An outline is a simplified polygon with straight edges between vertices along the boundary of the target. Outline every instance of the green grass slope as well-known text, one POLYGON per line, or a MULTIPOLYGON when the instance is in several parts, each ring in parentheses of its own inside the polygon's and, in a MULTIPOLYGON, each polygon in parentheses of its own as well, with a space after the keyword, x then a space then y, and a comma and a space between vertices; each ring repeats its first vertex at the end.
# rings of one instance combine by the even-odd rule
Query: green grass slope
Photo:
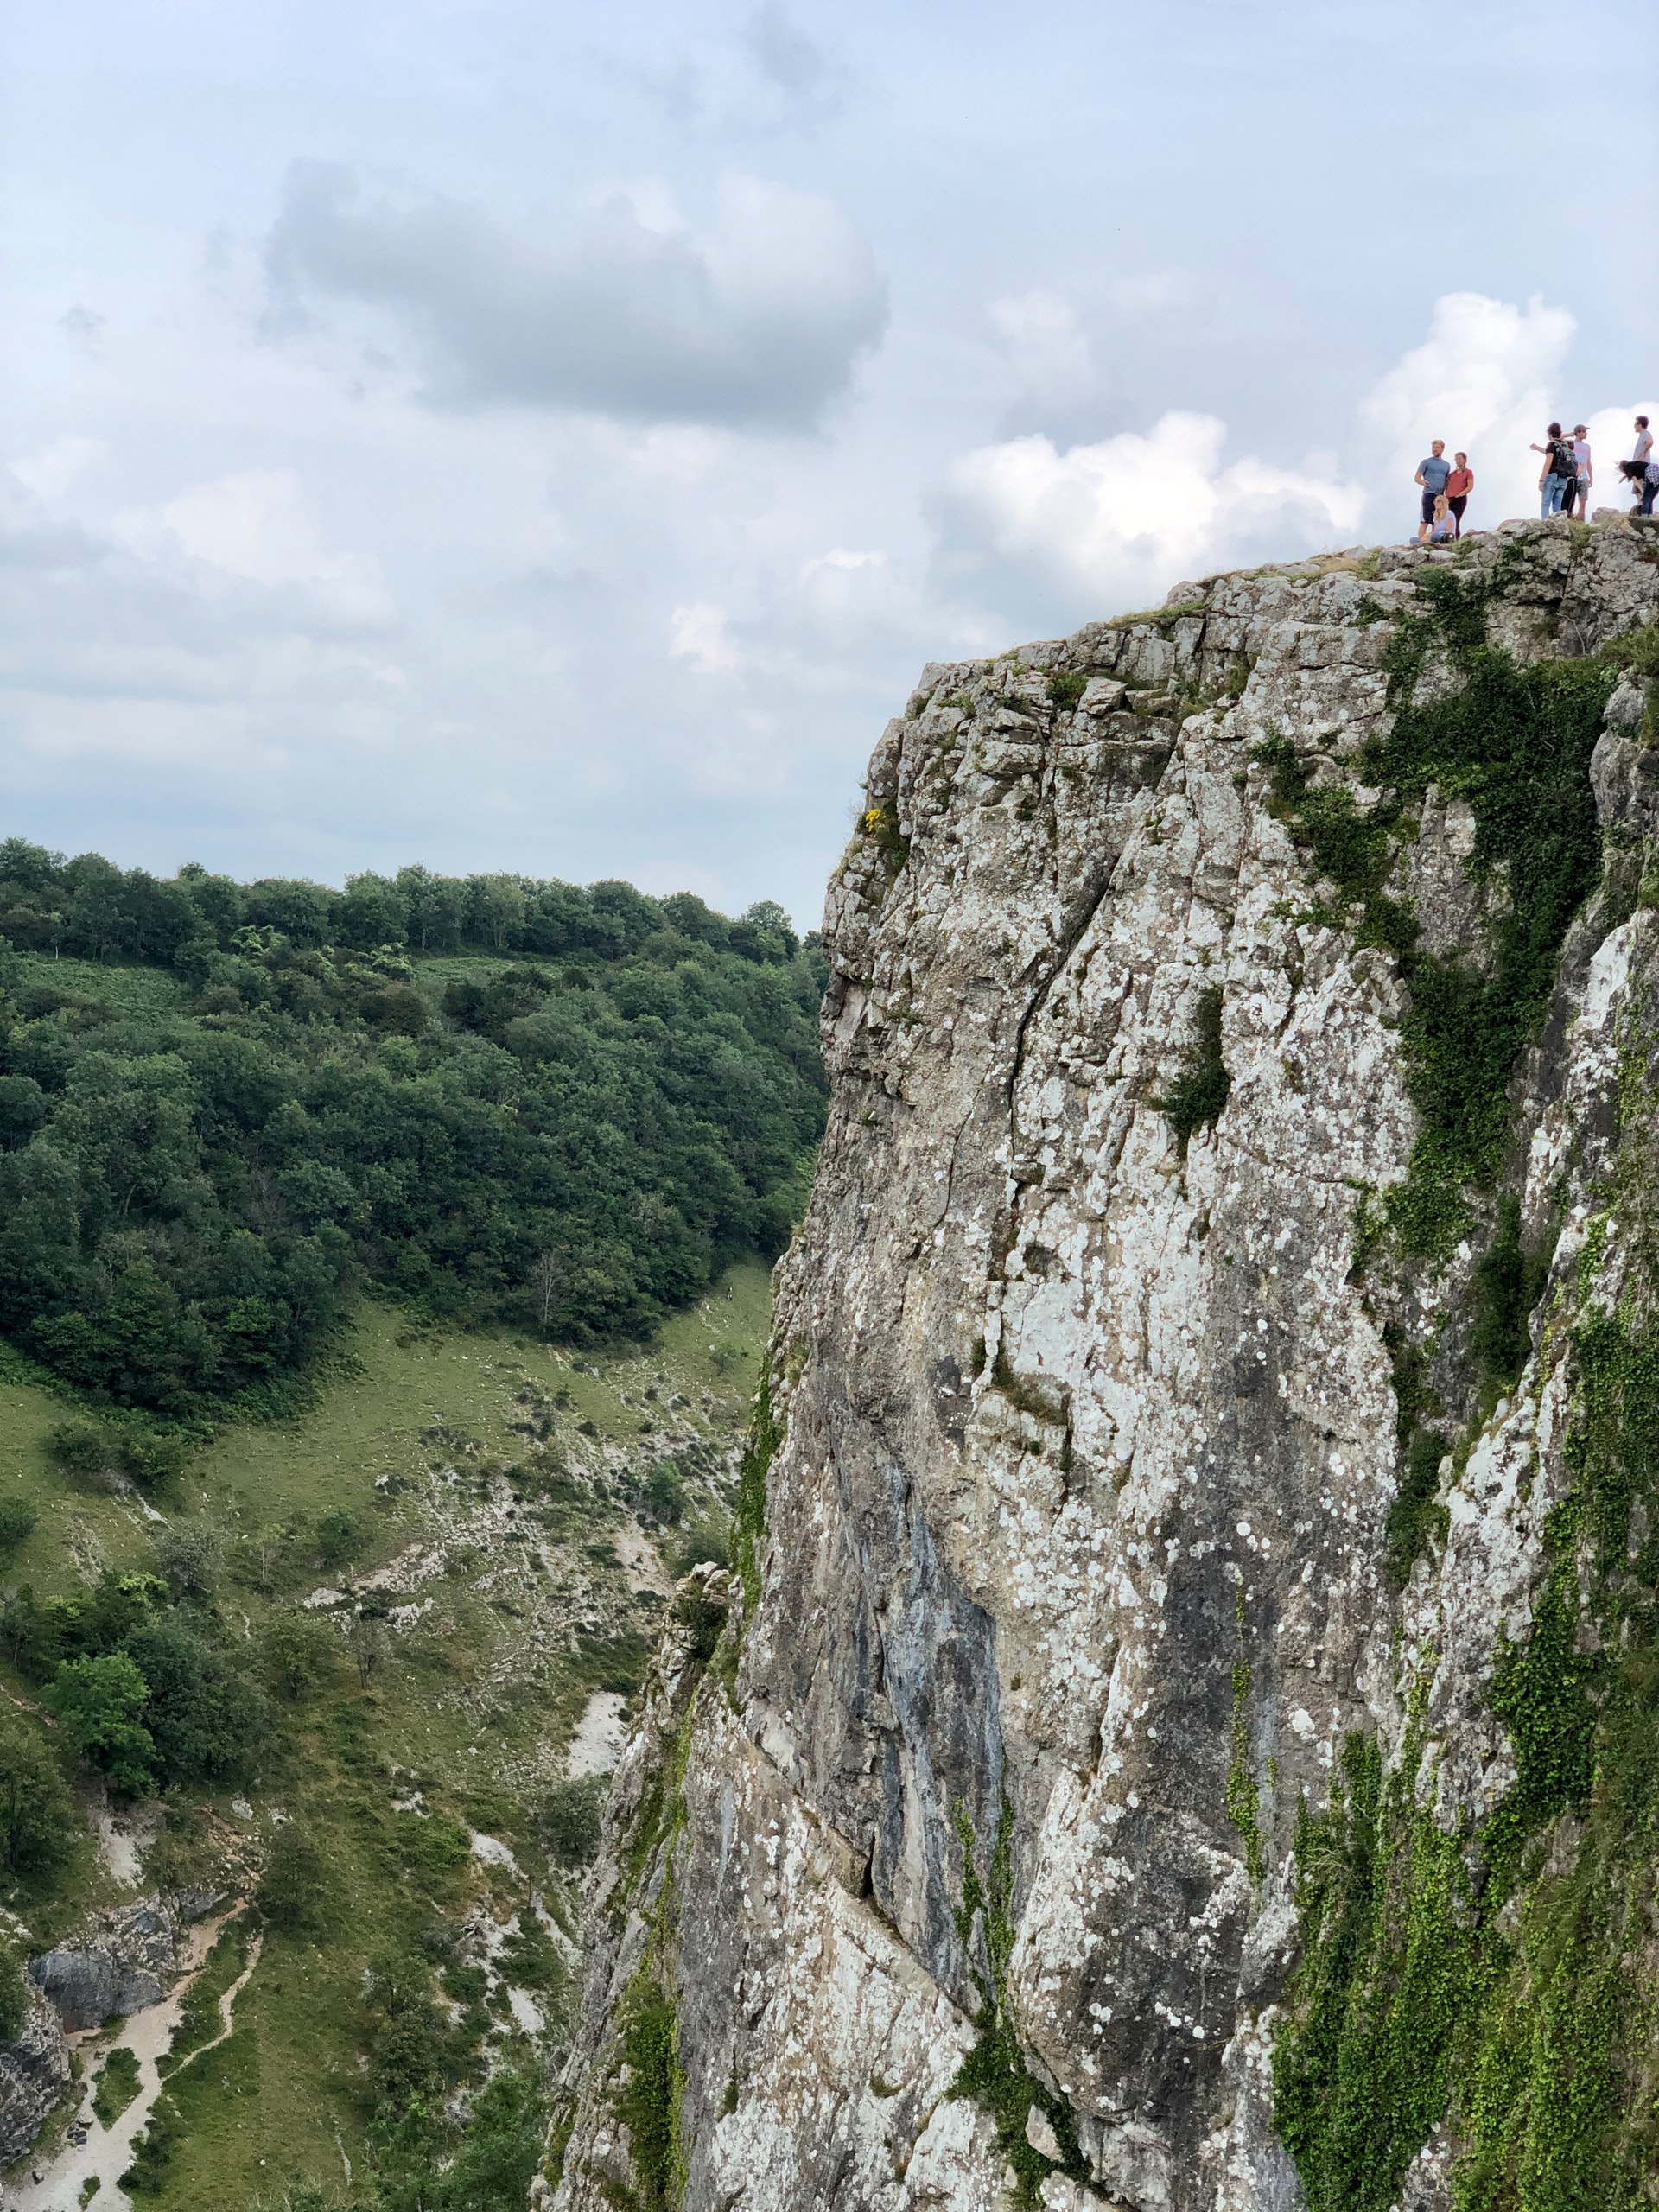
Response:
MULTIPOLYGON (((455 2148, 444 2101, 505 2065, 540 2082, 561 2055, 576 1985, 581 1872, 563 1767, 572 1736, 597 1697, 610 1713, 637 1686, 676 1569, 716 1548, 769 1317, 769 1277, 756 1262, 737 1267, 645 1351, 577 1355, 521 1337, 413 1325, 403 1310, 372 1302, 360 1308, 352 1345, 359 1367, 298 1420, 223 1428, 172 1485, 148 1499, 76 1484, 47 1455, 45 1440, 70 1408, 36 1383, 0 1372, 0 1497, 27 1500, 38 1521, 3 1567, 7 1586, 83 1599, 104 1570, 194 1576, 194 1605, 260 1674, 278 1719, 257 1773, 237 1785, 175 1792, 175 1826, 199 1850, 240 1859, 250 1888, 265 1868, 263 1904, 227 1929, 186 2018, 193 2050, 218 2030, 217 1998, 243 1968, 249 1931, 263 1920, 262 1948, 226 2041, 174 2067, 130 2183, 137 2202, 224 2212, 272 2203, 296 2183, 338 2194, 417 2152, 440 2161, 455 2148)), ((89 1816, 89 1839, 54 1884, 15 1880, 6 1901, 29 1930, 22 1948, 64 1936, 91 1907, 138 1893, 120 1879, 122 1846, 144 1850, 157 1808, 114 1805, 114 1849, 90 1841, 99 1794, 41 1710, 41 1690, 0 1658, 13 1716, 69 1773, 89 1816)))

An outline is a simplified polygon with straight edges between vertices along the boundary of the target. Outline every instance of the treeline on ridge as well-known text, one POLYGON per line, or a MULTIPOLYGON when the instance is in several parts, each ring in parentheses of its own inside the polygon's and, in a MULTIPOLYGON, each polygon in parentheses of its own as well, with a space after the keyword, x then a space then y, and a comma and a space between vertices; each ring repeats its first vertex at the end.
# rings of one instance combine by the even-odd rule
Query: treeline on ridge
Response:
POLYGON ((743 1252, 779 1250, 800 1203, 825 1099, 815 1022, 824 966, 814 938, 799 943, 781 909, 765 902, 731 921, 687 893, 653 900, 620 881, 580 887, 499 875, 445 879, 420 868, 349 879, 343 893, 302 880, 239 884, 192 866, 165 880, 88 855, 67 861, 16 837, 0 845, 0 1331, 37 1363, 103 1401, 185 1421, 238 1402, 256 1411, 327 1343, 359 1288, 372 1283, 431 1315, 500 1322, 582 1342, 644 1334, 743 1252))

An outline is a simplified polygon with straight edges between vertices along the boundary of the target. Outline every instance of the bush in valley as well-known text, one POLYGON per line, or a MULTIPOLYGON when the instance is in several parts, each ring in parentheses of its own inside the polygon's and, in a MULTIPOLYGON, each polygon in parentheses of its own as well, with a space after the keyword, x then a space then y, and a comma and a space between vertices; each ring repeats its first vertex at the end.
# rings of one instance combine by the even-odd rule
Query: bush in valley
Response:
POLYGON ((324 1568, 334 1569, 348 1563, 361 1548, 361 1534, 355 1516, 347 1510, 337 1510, 321 1516, 316 1526, 318 1555, 324 1568))
POLYGON ((550 1855, 570 1866, 589 1862, 598 1851, 603 1804, 609 1778, 596 1775, 558 1782, 550 1787, 542 1802, 537 1825, 550 1855))
MULTIPOLYGON (((374 2200, 377 2212, 522 2212, 544 2152, 548 2114, 538 2084, 526 2073, 506 2071, 495 2075, 477 2094, 466 2128, 458 2136, 410 2117, 396 2127, 378 2130, 374 2200)), ((301 2212, 300 2198, 295 2197, 293 2212, 301 2212)))
POLYGON ((0 1554, 9 1554, 17 1548, 32 1533, 38 1521, 35 1510, 27 1501, 20 1498, 0 1498, 0 1554))
POLYGON ((226 1885, 226 1859, 215 1842, 208 1808, 191 1803, 176 1791, 164 1804, 162 1826, 144 1859, 145 1880, 181 1920, 191 1918, 200 1910, 204 1899, 218 1894, 226 1885))
POLYGON ((188 1446, 187 1439, 134 1412, 119 1422, 76 1420, 57 1424, 48 1433, 44 1447, 48 1456, 61 1471, 92 1487, 122 1490, 132 1483, 145 1490, 163 1490, 182 1469, 188 1446))
POLYGON ((442 1895, 451 1889, 470 1855, 470 1842, 466 1830, 442 1814, 422 1815, 410 1810, 394 1815, 396 1847, 402 1869, 430 1895, 442 1895))
POLYGON ((545 1925, 530 1907, 519 1908, 518 1931, 510 1936, 499 1953, 500 1969, 512 1985, 533 1992, 558 1993, 564 1989, 569 1980, 567 1967, 545 1925))
POLYGON ((452 2164, 423 2180, 418 2195, 406 2190, 400 2199, 393 2186, 382 2189, 387 2212, 518 2212, 527 2202, 531 2183, 540 2166, 547 2127, 547 2112, 536 2082, 525 2073, 505 2072, 496 2075, 478 2093, 468 2124, 452 2164))
POLYGON ((665 1459, 658 1462, 637 1485, 635 1495, 637 1503, 648 1516, 663 1526, 678 1523, 684 1508, 685 1481, 677 1464, 665 1459))
POLYGON ((216 1532, 210 1529, 169 1525, 157 1531, 153 1542, 156 1565, 175 1602, 193 1601, 205 1605, 212 1597, 221 1562, 220 1541, 216 1532))
POLYGON ((340 1650, 339 1636, 316 1616, 299 1611, 280 1612, 267 1623, 260 1642, 259 1658, 265 1681, 277 1695, 291 1702, 303 1700, 322 1686, 333 1673, 340 1650))
POLYGON ((8 1946, 0 1945, 0 2042, 10 2041, 21 2032, 29 2013, 29 1999, 25 1980, 16 1959, 8 1946))
POLYGON ((306 1827, 291 1818, 277 1827, 268 1848, 258 1891, 258 1904, 267 1923, 287 1934, 319 1933, 327 1920, 327 1866, 322 1854, 306 1827))
POLYGON ((506 877, 353 877, 343 893, 275 879, 243 887, 191 867, 165 882, 87 855, 68 861, 16 838, 0 844, 0 1331, 48 1370, 106 1404, 162 1416, 162 1428, 78 1425, 62 1448, 90 1479, 164 1480, 181 1433, 231 1403, 252 1412, 283 1410, 297 1373, 327 1352, 359 1286, 375 1284, 427 1316, 511 1324, 579 1343, 644 1335, 739 1255, 781 1249, 824 1112, 816 1019, 823 957, 768 903, 730 921, 688 894, 653 900, 618 882, 581 887, 506 877), (446 981, 423 969, 435 953, 451 957, 446 981))
POLYGON ((93 2101, 93 2110, 101 2125, 107 2129, 137 2097, 140 2088, 139 2060, 136 2052, 128 2046, 118 2045, 110 2051, 99 2075, 93 2101))
POLYGON ((156 1745, 140 1717, 149 1703, 149 1688, 141 1672, 124 1652, 78 1657, 60 1662, 46 1695, 69 1742, 88 1765, 106 1777, 118 1792, 130 1798, 149 1795, 156 1786, 156 1745))
POLYGON ((0 1862, 11 1877, 48 1878, 61 1872, 73 1857, 83 1824, 55 1761, 44 1748, 16 1724, 0 1729, 0 1862))
POLYGON ((429 2141, 434 2107, 464 2072, 469 2045, 452 2030, 435 1996, 429 1961, 415 1952, 387 1951, 373 1960, 364 1980, 365 2044, 372 2056, 367 2088, 383 2143, 412 2118, 416 2123, 413 2141, 406 2136, 402 2147, 407 2152, 429 2141))
POLYGON ((38 1683, 76 1755, 125 1795, 137 1797, 176 1784, 232 1782, 251 1771, 270 1737, 270 1713, 248 1654, 208 1611, 174 1602, 168 1582, 156 1574, 105 1570, 94 1587, 80 1596, 39 1599, 27 1584, 0 1605, 0 1645, 27 1679, 38 1683))
POLYGON ((702 1526, 687 1530, 677 1543, 670 1548, 668 1557, 671 1570, 677 1581, 698 1565, 709 1564, 725 1568, 730 1565, 730 1545, 728 1531, 717 1527, 702 1526))

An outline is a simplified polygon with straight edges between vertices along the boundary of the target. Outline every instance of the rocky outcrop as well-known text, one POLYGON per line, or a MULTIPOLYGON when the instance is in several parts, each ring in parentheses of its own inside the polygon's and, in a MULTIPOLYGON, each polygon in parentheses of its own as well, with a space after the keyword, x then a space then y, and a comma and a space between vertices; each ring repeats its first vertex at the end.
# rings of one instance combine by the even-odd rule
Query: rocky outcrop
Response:
MULTIPOLYGON (((54 1949, 29 1960, 26 1977, 51 2003, 64 2027, 71 2032, 97 2026, 111 2016, 144 2010, 160 2000, 165 1978, 176 1968, 180 1925, 168 1908, 154 1899, 103 1912, 84 1941, 54 1949)), ((203 1912, 215 1901, 213 1891, 189 1894, 185 1902, 187 1917, 200 1916, 189 1908, 199 1902, 203 1912)))
POLYGON ((0 2044, 0 2165, 10 2164, 30 2146, 69 2081, 71 2070, 66 2034, 57 2012, 39 1990, 29 1989, 27 2017, 17 2037, 0 2044))
POLYGON ((1129 2204, 1142 2212, 1428 2205, 1548 2204, 1548 2160, 1639 2177, 1653 2092, 1640 2024, 1659 1950, 1644 1814, 1659 1520, 1651 1079, 1659 988, 1659 773, 1644 669, 1618 652, 1659 613, 1659 536, 1617 522, 1515 525, 1459 549, 1349 555, 1177 588, 1166 608, 979 664, 932 667, 873 758, 863 821, 829 894, 824 1033, 834 1094, 809 1217, 779 1272, 776 1342, 748 1465, 724 1633, 673 1629, 615 1796, 557 2202, 736 2208, 1129 2204))

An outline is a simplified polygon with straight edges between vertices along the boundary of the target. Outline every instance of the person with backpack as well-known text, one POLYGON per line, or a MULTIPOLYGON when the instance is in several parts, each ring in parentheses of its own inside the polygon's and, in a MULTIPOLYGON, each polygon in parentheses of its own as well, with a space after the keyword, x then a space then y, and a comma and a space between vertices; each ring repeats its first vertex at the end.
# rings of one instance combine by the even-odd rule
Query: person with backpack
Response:
POLYGON ((1577 464, 1571 441, 1564 437, 1560 422, 1548 424, 1546 445, 1533 444, 1531 449, 1546 456, 1539 481, 1541 518, 1547 518, 1560 512, 1570 486, 1576 486, 1577 464))
POLYGON ((1426 539, 1434 519, 1435 500, 1444 494, 1452 465, 1444 458, 1444 441, 1436 439, 1432 442, 1430 456, 1421 461, 1414 480, 1421 489, 1419 540, 1426 539))

